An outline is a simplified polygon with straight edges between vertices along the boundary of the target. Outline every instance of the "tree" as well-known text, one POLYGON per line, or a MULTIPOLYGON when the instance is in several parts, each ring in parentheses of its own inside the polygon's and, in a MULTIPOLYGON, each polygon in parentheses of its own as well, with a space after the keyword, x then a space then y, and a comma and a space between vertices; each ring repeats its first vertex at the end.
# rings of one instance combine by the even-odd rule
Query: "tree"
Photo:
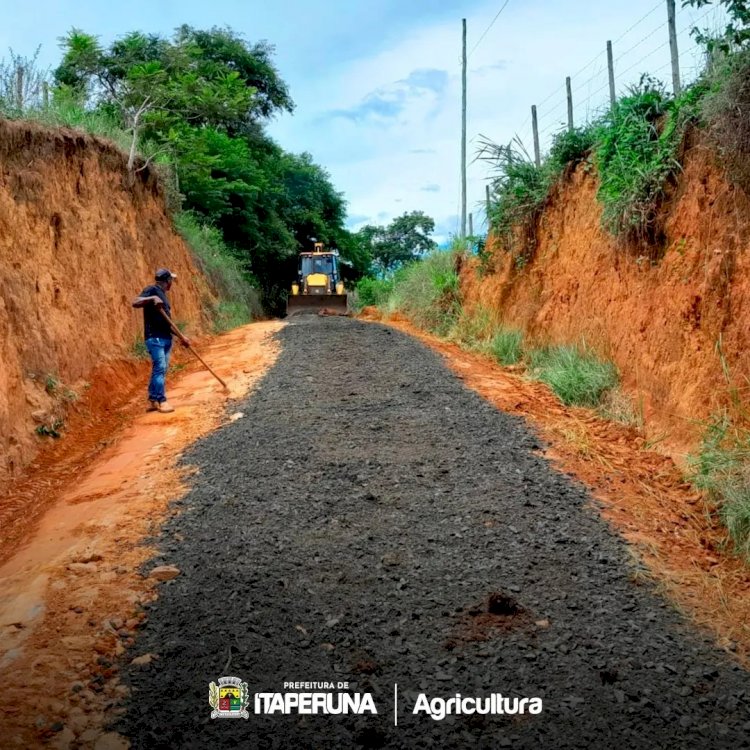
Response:
POLYGON ((341 242, 343 254, 357 251, 344 227, 345 203, 342 195, 333 187, 329 175, 306 154, 288 154, 265 133, 264 124, 273 114, 294 109, 288 90, 272 62, 273 47, 264 41, 251 45, 230 29, 200 30, 183 25, 169 38, 137 32, 126 34, 105 49, 96 37, 74 28, 62 41, 63 59, 54 74, 59 87, 88 108, 105 111, 132 133, 129 165, 133 173, 149 164, 136 165, 137 149, 147 147, 151 157, 165 158, 174 165, 185 207, 221 231, 224 240, 262 287, 267 308, 280 309, 290 280, 296 276, 296 257, 313 237, 335 247, 341 242))
MULTIPOLYGON (((692 33, 698 42, 705 44, 710 52, 714 47, 727 53, 735 48, 746 45, 750 40, 750 0, 718 0, 717 4, 725 7, 730 19, 722 36, 717 39, 710 31, 693 28, 692 33)), ((684 0, 683 7, 689 6, 699 8, 713 4, 715 0, 684 0)))
POLYGON ((183 122, 199 125, 223 128, 244 123, 252 111, 256 90, 241 78, 240 74, 228 67, 204 61, 201 48, 188 39, 179 38, 174 45, 157 36, 133 32, 114 42, 109 50, 102 49, 97 37, 73 28, 62 41, 65 57, 55 73, 57 82, 73 89, 84 99, 94 98, 100 106, 114 107, 132 134, 128 167, 133 170, 138 142, 143 138, 163 140, 172 128, 183 122))
POLYGON ((434 220, 420 211, 412 211, 395 218, 387 227, 367 225, 356 233, 357 240, 372 260, 374 269, 379 274, 388 275, 401 266, 436 248, 437 244, 430 237, 435 228, 434 220))
POLYGON ((248 115, 250 121, 256 121, 261 118, 268 118, 280 111, 293 112, 294 105, 285 82, 280 77, 271 59, 275 48, 266 41, 262 41, 250 46, 238 35, 230 29, 215 27, 208 31, 197 30, 184 24, 177 30, 176 39, 183 43, 194 43, 201 52, 201 57, 206 65, 213 64, 236 72, 243 81, 256 92, 253 109, 248 115))
POLYGON ((48 79, 48 71, 39 69, 37 62, 39 54, 41 48, 39 46, 31 58, 21 56, 10 49, 8 62, 3 58, 0 62, 0 111, 13 116, 22 116, 25 110, 45 105, 44 94, 48 79))

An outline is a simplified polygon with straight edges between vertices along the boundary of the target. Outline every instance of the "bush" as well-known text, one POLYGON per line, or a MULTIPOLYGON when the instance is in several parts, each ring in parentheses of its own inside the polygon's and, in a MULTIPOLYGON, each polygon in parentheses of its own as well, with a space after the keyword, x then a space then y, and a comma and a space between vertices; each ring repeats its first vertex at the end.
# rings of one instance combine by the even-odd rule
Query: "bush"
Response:
POLYGON ((513 365, 519 363, 523 355, 523 334, 520 330, 512 329, 499 329, 492 338, 489 346, 489 350, 492 356, 502 365, 513 365))
POLYGON ((725 413, 713 418, 706 428, 699 454, 688 457, 692 472, 690 479, 699 488, 707 491, 709 495, 719 506, 719 512, 738 553, 750 562, 750 431, 735 426, 725 413))
POLYGON ((550 183, 549 174, 543 167, 538 167, 529 157, 518 140, 506 146, 497 145, 485 138, 482 142, 478 157, 492 164, 494 175, 491 185, 490 223, 494 230, 503 237, 509 249, 524 257, 532 254, 536 242, 535 223, 549 192, 550 183))
POLYGON ((389 309, 401 311, 417 325, 439 335, 446 335, 455 324, 460 311, 458 275, 456 271, 456 254, 450 251, 436 251, 423 259, 400 269, 393 277, 394 288, 388 304, 389 309))
POLYGON ((547 384, 564 404, 594 407, 600 404, 604 395, 618 384, 619 379, 617 369, 613 363, 600 360, 593 353, 570 346, 554 346, 532 350, 528 353, 529 367, 532 376, 547 384))
POLYGON ((255 318, 261 317, 262 313, 258 292, 254 285, 241 260, 237 258, 223 240, 220 232, 216 228, 200 223, 194 215, 188 212, 183 212, 174 217, 175 226, 191 249, 197 261, 219 298, 219 303, 211 312, 215 329, 221 331, 244 324, 255 318))
POLYGON ((588 157, 595 144, 596 128, 592 124, 570 130, 566 129, 554 135, 549 154, 545 162, 545 167, 548 173, 550 182, 560 177, 569 165, 575 166, 588 157))
POLYGON ((687 124, 697 113, 696 101, 702 93, 702 87, 688 88, 678 100, 669 101, 662 84, 644 75, 638 86, 631 87, 629 95, 619 100, 598 126, 595 160, 601 182, 596 196, 603 205, 602 222, 612 234, 646 242, 651 245, 658 244, 658 211, 664 199, 667 186, 681 168, 677 156, 687 124))
POLYGON ((729 55, 717 53, 709 65, 706 77, 707 93, 702 103, 702 112, 707 124, 710 137, 718 150, 730 178, 750 196, 750 47, 729 55))
POLYGON ((356 298, 356 307, 360 309, 367 306, 375 306, 382 307, 386 305, 393 291, 394 283, 392 278, 383 279, 379 278, 365 277, 360 279, 355 288, 356 298))

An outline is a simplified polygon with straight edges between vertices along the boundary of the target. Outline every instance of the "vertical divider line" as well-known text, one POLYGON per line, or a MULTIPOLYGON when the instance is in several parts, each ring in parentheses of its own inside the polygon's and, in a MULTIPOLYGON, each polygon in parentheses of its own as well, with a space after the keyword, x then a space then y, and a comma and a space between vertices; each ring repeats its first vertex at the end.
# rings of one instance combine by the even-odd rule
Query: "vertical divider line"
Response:
POLYGON ((398 698, 397 683, 394 683, 394 726, 398 726, 398 717, 397 710, 398 698))

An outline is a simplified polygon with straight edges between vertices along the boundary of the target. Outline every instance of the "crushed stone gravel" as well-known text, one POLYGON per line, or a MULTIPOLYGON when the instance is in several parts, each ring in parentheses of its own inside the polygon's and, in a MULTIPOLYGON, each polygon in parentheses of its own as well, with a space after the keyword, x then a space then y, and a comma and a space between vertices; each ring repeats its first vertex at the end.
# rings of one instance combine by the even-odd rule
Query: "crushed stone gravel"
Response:
POLYGON ((499 412, 463 386, 434 353, 415 340, 383 326, 348 319, 299 316, 278 334, 284 350, 251 398, 231 409, 245 415, 197 443, 183 459, 200 470, 159 538, 160 555, 148 566, 175 565, 181 575, 163 584, 126 663, 143 653, 159 655, 146 665, 122 668, 132 692, 116 728, 137 748, 527 748, 750 748, 750 682, 747 674, 635 574, 628 547, 600 517, 584 488, 546 463, 538 440, 522 421, 499 412), (372 693, 378 716, 250 715, 249 720, 211 720, 207 686, 224 674, 240 676, 252 693, 285 692, 283 682, 349 682, 349 690, 372 693), (541 696, 542 715, 493 716, 451 715, 441 721, 411 712, 420 693, 432 697, 541 696), (399 689, 398 727, 393 724, 394 683, 399 689))

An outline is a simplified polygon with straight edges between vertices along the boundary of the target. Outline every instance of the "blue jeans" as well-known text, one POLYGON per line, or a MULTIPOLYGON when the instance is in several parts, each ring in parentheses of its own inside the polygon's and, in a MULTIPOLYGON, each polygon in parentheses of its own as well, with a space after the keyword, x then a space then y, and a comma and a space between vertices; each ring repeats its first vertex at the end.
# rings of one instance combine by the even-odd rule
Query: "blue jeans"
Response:
POLYGON ((148 396, 149 400, 161 403, 166 401, 165 388, 165 378, 168 367, 172 345, 172 338, 150 338, 145 341, 146 347, 151 357, 153 366, 148 388, 148 396))

